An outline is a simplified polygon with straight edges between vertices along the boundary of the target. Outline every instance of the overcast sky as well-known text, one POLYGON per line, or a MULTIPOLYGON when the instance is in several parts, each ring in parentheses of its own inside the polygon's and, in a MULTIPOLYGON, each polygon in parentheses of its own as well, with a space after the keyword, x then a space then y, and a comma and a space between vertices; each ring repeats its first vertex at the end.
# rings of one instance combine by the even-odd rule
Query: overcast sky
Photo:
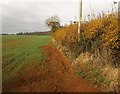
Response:
MULTIPOLYGON (((28 0, 4 0, 4 1, 2 4, 2 14, 1 13, 0 15, 2 15, 2 31, 4 33, 11 33, 24 32, 29 31, 27 32, 40 31, 46 31, 50 29, 46 26, 45 21, 48 18, 54 15, 58 15, 61 20, 62 24, 67 23, 71 21, 77 20, 79 15, 79 0, 28 0)), ((96 15, 102 11, 108 12, 106 11, 111 10, 111 5, 113 1, 120 1, 118 0, 83 0, 83 18, 87 18, 85 17, 92 12, 96 13, 96 15)))

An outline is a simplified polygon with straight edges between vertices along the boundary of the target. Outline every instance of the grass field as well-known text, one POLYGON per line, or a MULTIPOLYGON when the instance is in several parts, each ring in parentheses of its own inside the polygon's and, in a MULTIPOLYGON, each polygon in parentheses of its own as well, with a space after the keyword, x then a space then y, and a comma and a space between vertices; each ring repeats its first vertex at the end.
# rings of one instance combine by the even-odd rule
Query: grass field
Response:
POLYGON ((22 74, 24 71, 25 73, 27 69, 28 70, 36 66, 37 66, 37 64, 41 64, 41 62, 43 62, 45 58, 45 54, 44 56, 43 53, 42 46, 48 45, 50 43, 51 39, 51 37, 49 36, 29 36, 21 35, 23 36, 17 35, 3 35, 2 38, 2 65, 3 77, 3 81, 2 81, 3 83, 6 82, 15 77, 22 74), (33 64, 34 62, 35 64, 33 64))
POLYGON ((87 90, 88 91, 98 91, 98 90, 93 88, 90 84, 86 82, 81 79, 76 78, 73 73, 74 73, 71 67, 71 62, 65 58, 64 54, 58 50, 54 44, 51 40, 52 40, 50 36, 24 36, 8 35, 4 35, 3 38, 2 43, 3 41, 3 47, 2 49, 3 53, 2 57, 3 63, 2 61, 3 66, 2 68, 3 72, 2 89, 3 92, 53 92, 68 91, 70 92, 75 91, 75 92, 79 91, 83 92, 87 90))

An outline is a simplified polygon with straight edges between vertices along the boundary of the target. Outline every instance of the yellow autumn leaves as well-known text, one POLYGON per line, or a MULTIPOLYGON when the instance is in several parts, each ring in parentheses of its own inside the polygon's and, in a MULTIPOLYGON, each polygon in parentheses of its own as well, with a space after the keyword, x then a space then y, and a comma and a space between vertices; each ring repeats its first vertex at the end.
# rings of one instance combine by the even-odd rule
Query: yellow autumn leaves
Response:
POLYGON ((78 27, 77 24, 72 24, 74 25, 68 25, 70 26, 63 27, 59 29, 54 32, 53 36, 55 39, 56 40, 62 43, 62 44, 69 43, 67 42, 71 43, 75 43, 77 40, 78 35, 77 30, 78 27))
MULTIPOLYGON (((120 46, 118 42, 119 41, 120 41, 119 35, 120 33, 118 29, 118 14, 116 13, 112 14, 111 14, 101 18, 95 19, 89 22, 85 23, 84 22, 81 26, 81 32, 83 32, 87 39, 92 40, 96 39, 98 36, 100 39, 102 47, 103 46, 105 46, 111 48, 118 48, 120 46)), ((58 41, 64 44, 73 44, 77 43, 78 39, 78 26, 77 24, 73 24, 65 27, 63 27, 55 31, 55 33, 53 35, 54 38, 58 41)))

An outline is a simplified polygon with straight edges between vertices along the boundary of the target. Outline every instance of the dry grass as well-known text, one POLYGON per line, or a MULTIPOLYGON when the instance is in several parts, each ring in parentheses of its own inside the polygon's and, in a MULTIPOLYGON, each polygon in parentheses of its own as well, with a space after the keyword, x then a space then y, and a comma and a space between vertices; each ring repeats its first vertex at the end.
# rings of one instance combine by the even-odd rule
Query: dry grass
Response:
POLYGON ((97 52, 93 54, 91 54, 87 52, 80 54, 80 55, 73 63, 73 65, 76 65, 77 69, 77 74, 78 72, 79 76, 84 76, 82 77, 88 80, 93 83, 96 87, 99 86, 102 88, 102 91, 107 92, 113 91, 117 91, 119 90, 118 85, 119 87, 118 80, 118 68, 116 68, 109 63, 111 63, 110 59, 111 60, 110 52, 109 51, 105 51, 101 54, 105 54, 100 56, 99 57, 100 53, 99 55, 97 53, 97 56, 95 56, 97 52))
POLYGON ((101 69, 102 71, 102 75, 104 75, 107 80, 108 80, 112 82, 107 86, 105 86, 101 89, 103 89, 103 91, 118 91, 119 90, 118 85, 119 85, 118 82, 118 75, 119 77, 118 72, 118 68, 114 68, 111 66, 107 66, 101 69), (105 89, 105 87, 106 87, 106 88, 105 89))
POLYGON ((65 54, 69 60, 73 60, 71 61, 73 66, 76 66, 76 74, 83 78, 88 80, 90 82, 96 87, 101 87, 101 88, 103 92, 117 91, 119 90, 118 86, 119 88, 118 75, 119 77, 118 72, 118 68, 120 67, 114 67, 112 61, 113 63, 112 52, 113 54, 112 50, 103 48, 101 50, 97 50, 93 53, 87 52, 81 53, 78 58, 74 59, 72 59, 74 55, 66 46, 63 46, 55 40, 53 38, 53 42, 57 47, 57 48, 65 54))

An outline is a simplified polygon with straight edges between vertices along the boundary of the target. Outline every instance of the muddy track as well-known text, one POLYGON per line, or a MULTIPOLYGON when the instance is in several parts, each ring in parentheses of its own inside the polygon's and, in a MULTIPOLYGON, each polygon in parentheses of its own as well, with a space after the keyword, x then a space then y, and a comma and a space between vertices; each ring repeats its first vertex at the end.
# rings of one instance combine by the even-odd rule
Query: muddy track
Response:
POLYGON ((100 90, 93 88, 93 86, 84 80, 79 77, 75 76, 74 71, 74 69, 70 62, 65 58, 63 54, 56 49, 56 47, 49 45, 43 47, 44 51, 44 52, 47 56, 47 57, 46 61, 45 61, 43 66, 36 66, 36 68, 29 71, 26 74, 22 74, 21 76, 16 79, 11 79, 11 81, 5 84, 4 83, 4 87, 3 91, 5 92, 6 91, 29 92, 97 92, 100 90))

